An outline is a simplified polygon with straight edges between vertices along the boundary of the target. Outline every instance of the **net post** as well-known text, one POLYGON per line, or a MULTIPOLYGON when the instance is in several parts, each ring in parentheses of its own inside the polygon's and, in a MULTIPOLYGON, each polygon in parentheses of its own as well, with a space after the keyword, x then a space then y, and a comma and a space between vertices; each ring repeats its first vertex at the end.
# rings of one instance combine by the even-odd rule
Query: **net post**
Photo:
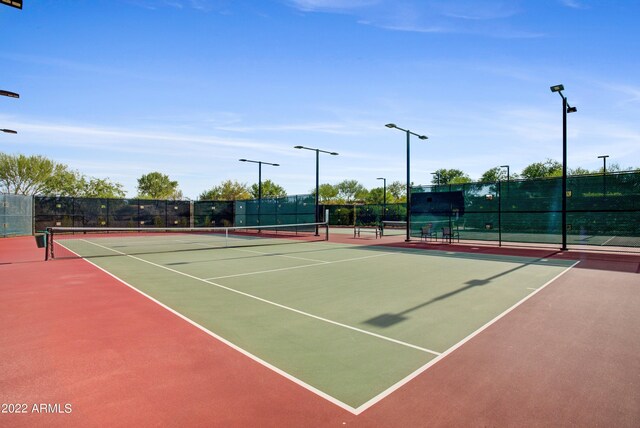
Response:
POLYGON ((45 252, 45 261, 48 261, 49 255, 49 231, 47 227, 44 232, 45 236, 45 244, 44 248, 45 252))

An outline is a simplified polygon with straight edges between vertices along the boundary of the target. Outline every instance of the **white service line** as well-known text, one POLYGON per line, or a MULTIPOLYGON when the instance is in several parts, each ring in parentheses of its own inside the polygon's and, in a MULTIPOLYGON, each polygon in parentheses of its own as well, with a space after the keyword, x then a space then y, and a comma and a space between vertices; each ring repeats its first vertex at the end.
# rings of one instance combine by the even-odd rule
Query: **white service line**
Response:
POLYGON ((356 410, 357 414, 361 413, 385 398, 410 381, 459 348, 502 318, 539 292, 577 265, 581 261, 576 262, 548 281, 536 290, 525 297, 472 333, 442 353, 437 357, 430 361, 387 389, 360 406, 356 410))
POLYGON ((291 270, 310 267, 354 261, 389 255, 391 255, 394 253, 381 253, 381 254, 359 257, 355 258, 345 259, 334 261, 322 261, 318 263, 281 268, 266 270, 243 273, 209 278, 204 278, 207 280, 213 280, 227 278, 244 276, 261 274, 274 272, 291 270))
POLYGON ((228 249, 242 252, 246 252, 256 254, 271 256, 276 256, 280 257, 300 260, 321 263, 329 263, 329 262, 322 260, 306 258, 284 254, 264 252, 261 252, 253 250, 249 250, 242 248, 233 247, 229 247, 228 249))
POLYGON ((123 284, 173 314, 207 334, 224 344, 278 374, 324 399, 333 404, 355 415, 359 414, 355 408, 316 388, 309 384, 247 351, 215 333, 166 305, 103 268, 83 257, 66 247, 67 250, 123 284))
POLYGON ((608 239, 608 240, 601 244, 601 246, 605 246, 606 245, 611 241, 617 237, 618 236, 612 236, 612 237, 608 239))
POLYGON ((325 261, 321 260, 305 258, 300 257, 274 253, 268 253, 234 247, 212 247, 204 243, 196 242, 180 241, 177 242, 181 242, 203 246, 205 248, 216 249, 223 248, 237 251, 246 252, 264 255, 269 255, 287 258, 297 259, 301 260, 321 263, 325 263, 325 261))
POLYGON ((150 261, 109 248, 93 242, 82 239, 85 242, 114 252, 122 255, 180 275, 209 284, 228 291, 283 309, 311 318, 330 324, 338 326, 383 340, 421 351, 427 353, 438 356, 440 353, 432 350, 381 335, 365 330, 315 315, 293 308, 244 292, 201 278, 161 265, 150 261))

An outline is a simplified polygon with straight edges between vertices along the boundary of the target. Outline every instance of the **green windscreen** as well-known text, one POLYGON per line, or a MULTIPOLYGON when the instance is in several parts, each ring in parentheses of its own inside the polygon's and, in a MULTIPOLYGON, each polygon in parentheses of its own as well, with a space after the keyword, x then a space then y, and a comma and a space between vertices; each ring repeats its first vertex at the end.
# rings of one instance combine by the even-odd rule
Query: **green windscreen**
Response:
POLYGON ((235 201, 235 226, 259 226, 312 223, 315 221, 315 199, 313 195, 296 195, 277 198, 267 198, 239 201, 235 201))
MULTIPOLYGON (((437 232, 445 225, 458 231, 461 239, 474 240, 489 240, 511 242, 562 243, 562 182, 560 177, 534 180, 513 180, 494 183, 468 183, 457 185, 435 186, 417 186, 412 189, 411 230, 412 236, 420 236, 420 227, 430 224, 437 232), (446 207, 435 210, 424 199, 439 193, 453 194, 458 191, 463 205, 446 207)), ((576 176, 567 177, 567 242, 571 244, 628 246, 640 246, 640 172, 576 176)))
POLYGON ((23 235, 29 235, 33 233, 33 196, 27 195, 0 194, 0 236, 5 237, 23 235))
POLYGON ((365 204, 361 205, 347 204, 327 204, 322 206, 322 211, 329 210, 329 221, 330 225, 339 226, 371 226, 380 225, 383 220, 392 221, 406 221, 406 204, 402 203, 395 203, 391 204, 365 204))
POLYGON ((34 200, 35 222, 35 230, 43 230, 47 227, 189 227, 191 222, 191 201, 183 201, 143 199, 116 199, 36 196, 34 200))

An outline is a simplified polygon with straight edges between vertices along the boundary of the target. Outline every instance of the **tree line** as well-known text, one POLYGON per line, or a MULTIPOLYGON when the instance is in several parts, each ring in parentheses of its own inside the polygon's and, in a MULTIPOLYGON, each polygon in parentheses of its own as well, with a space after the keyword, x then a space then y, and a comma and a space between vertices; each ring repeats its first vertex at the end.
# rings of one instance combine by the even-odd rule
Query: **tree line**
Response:
MULTIPOLYGON (((4 193, 31 195, 106 198, 124 198, 126 194, 123 185, 108 178, 89 177, 65 165, 39 155, 11 155, 0 152, 0 191, 4 193)), ((356 180, 347 179, 335 184, 324 183, 319 186, 319 201, 324 204, 357 203, 380 204, 385 200, 385 187, 367 188, 356 180)), ((179 200, 184 198, 177 181, 171 180, 168 175, 156 171, 142 175, 137 181, 137 198, 179 200)), ((562 164, 552 159, 547 160, 530 164, 519 173, 510 173, 508 178, 506 168, 494 167, 483 173, 479 181, 491 183, 508 179, 532 179, 562 176, 562 164)), ((244 200, 257 198, 259 193, 258 182, 250 185, 233 180, 226 180, 199 194, 199 200, 244 200)), ((440 169, 432 174, 431 184, 435 185, 462 184, 474 181, 460 169, 440 169)), ((386 203, 401 203, 406 201, 406 184, 400 181, 395 181, 386 186, 386 203)), ((285 189, 271 180, 264 180, 262 184, 262 197, 287 197, 285 189)), ((569 175, 602 174, 603 168, 592 171, 579 167, 567 170, 569 175)), ((607 168, 607 172, 623 171, 618 164, 612 163, 607 168)), ((640 172, 640 168, 626 168, 625 170, 640 172)), ((315 189, 311 189, 308 193, 315 194, 315 189)))

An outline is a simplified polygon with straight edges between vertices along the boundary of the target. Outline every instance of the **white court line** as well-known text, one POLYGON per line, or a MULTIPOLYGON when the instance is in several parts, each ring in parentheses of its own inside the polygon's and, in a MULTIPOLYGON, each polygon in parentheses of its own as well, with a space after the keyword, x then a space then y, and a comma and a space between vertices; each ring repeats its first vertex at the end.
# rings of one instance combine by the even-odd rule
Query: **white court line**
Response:
POLYGON ((334 325, 338 326, 367 335, 383 340, 428 353, 438 356, 440 353, 432 350, 381 335, 365 330, 315 315, 290 307, 247 293, 201 278, 143 259, 132 255, 129 255, 93 242, 82 239, 81 241, 106 249, 125 256, 180 275, 215 286, 222 289, 247 297, 308 317, 334 325))
POLYGON ((576 262, 538 288, 537 290, 526 296, 502 313, 491 320, 474 332, 426 364, 376 396, 355 409, 358 415, 385 398, 403 386, 459 348, 502 318, 522 304, 577 265, 581 261, 576 262))
POLYGON ((612 237, 600 245, 603 246, 607 244, 612 240, 616 238, 618 236, 612 236, 612 237))
POLYGON ((237 251, 263 255, 276 256, 286 258, 301 260, 306 261, 310 261, 320 263, 329 263, 329 262, 322 260, 306 258, 296 256, 292 256, 285 254, 272 253, 255 251, 256 250, 249 250, 241 248, 233 247, 228 248, 228 249, 237 251))
POLYGON ((389 255, 395 254, 393 253, 383 253, 379 254, 354 258, 338 260, 336 261, 323 261, 320 263, 315 263, 311 264, 288 267, 266 270, 243 273, 209 278, 205 278, 205 280, 212 280, 244 276, 261 274, 274 272, 291 270, 310 267, 354 261, 389 255))
POLYGON ((140 290, 94 263, 71 250, 62 244, 60 244, 72 253, 123 284, 138 293, 190 324, 219 341, 245 356, 271 370, 296 384, 321 397, 333 404, 355 415, 358 414, 355 408, 314 387, 282 370, 262 359, 238 346, 185 316, 140 290))
MULTIPOLYGON (((270 255, 287 258, 296 259, 321 263, 326 263, 325 261, 321 260, 300 257, 287 255, 283 254, 271 253, 259 252, 257 251, 234 247, 211 247, 205 243, 184 241, 179 240, 176 242, 180 242, 197 245, 204 246, 204 248, 217 249, 222 248, 244 252, 246 252, 264 255, 270 255)), ((291 242, 291 244, 296 244, 299 242, 291 242)))
MULTIPOLYGON (((512 311, 546 287, 579 263, 579 260, 573 264, 532 293, 522 299, 471 334, 410 374, 357 408, 353 408, 347 404, 287 373, 212 332, 131 285, 85 258, 82 258, 87 262, 164 308, 218 340, 257 362, 343 409, 353 414, 358 415, 393 393, 398 389, 418 376, 469 341, 512 311)), ((239 294, 247 294, 206 281, 142 259, 128 255, 101 245, 86 241, 92 244, 129 257, 202 281, 206 282, 239 294)), ((76 253, 67 248, 71 252, 81 257, 76 253)), ((254 297, 258 300, 265 300, 260 298, 254 297)), ((295 312, 301 311, 291 309, 295 312)))

